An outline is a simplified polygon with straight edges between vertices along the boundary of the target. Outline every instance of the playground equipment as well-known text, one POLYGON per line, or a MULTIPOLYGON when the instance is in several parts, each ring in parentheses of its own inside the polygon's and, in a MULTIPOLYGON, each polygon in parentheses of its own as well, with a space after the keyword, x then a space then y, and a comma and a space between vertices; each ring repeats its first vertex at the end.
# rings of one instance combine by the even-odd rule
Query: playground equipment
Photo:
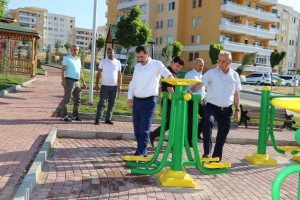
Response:
POLYGON ((131 172, 137 174, 145 174, 150 175, 156 173, 163 187, 164 186, 196 187, 196 183, 192 179, 190 175, 182 168, 188 166, 194 166, 199 168, 204 174, 215 174, 227 172, 229 167, 231 167, 231 163, 224 163, 218 162, 220 158, 200 158, 197 142, 198 120, 198 108, 201 97, 200 95, 192 94, 187 93, 187 86, 201 82, 199 80, 189 79, 164 79, 161 81, 164 81, 175 86, 175 92, 171 93, 163 92, 162 97, 163 104, 162 109, 162 116, 160 137, 155 151, 153 157, 129 156, 124 157, 127 166, 132 167, 131 172), (187 138, 187 101, 192 100, 194 108, 193 115, 192 142, 193 146, 194 158, 190 149, 187 138), (162 150, 163 143, 165 136, 166 115, 167 103, 168 98, 171 99, 171 104, 170 125, 168 142, 161 158, 159 156, 162 150), (185 149, 188 160, 184 162, 184 147, 185 149), (165 167, 169 167, 166 169, 162 169, 165 167))
MULTIPOLYGON (((280 200, 280 188, 284 180, 291 174, 295 173, 299 173, 299 178, 300 176, 300 164, 296 164, 296 165, 289 166, 283 169, 276 177, 272 185, 272 199, 275 200, 280 200)), ((300 129, 298 129, 295 134, 295 139, 298 143, 300 146, 300 129)), ((298 181, 298 199, 300 199, 300 178, 298 181)))
MULTIPOLYGON (((295 112, 300 113, 300 96, 278 96, 270 94, 270 87, 266 86, 262 87, 261 104, 261 108, 259 125, 258 146, 257 152, 252 155, 246 155, 245 160, 256 165, 267 166, 277 166, 278 164, 277 160, 270 158, 266 153, 267 142, 270 136, 273 148, 279 153, 283 154, 286 152, 291 152, 291 154, 297 154, 300 150, 298 147, 277 147, 276 141, 273 130, 274 124, 274 119, 277 106, 278 107, 284 108, 295 112)), ((300 156, 294 156, 293 159, 295 160, 299 159, 300 162, 300 156)))

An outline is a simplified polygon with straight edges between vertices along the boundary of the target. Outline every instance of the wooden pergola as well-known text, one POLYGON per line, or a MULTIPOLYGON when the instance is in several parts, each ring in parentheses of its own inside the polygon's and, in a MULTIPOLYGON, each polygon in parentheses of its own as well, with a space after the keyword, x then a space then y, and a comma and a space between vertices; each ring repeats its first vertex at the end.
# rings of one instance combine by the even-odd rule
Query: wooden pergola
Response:
POLYGON ((8 73, 13 74, 29 75, 32 77, 36 75, 37 59, 37 51, 38 39, 42 38, 38 33, 32 31, 12 23, 14 19, 10 18, 2 18, 0 21, 0 71, 3 71, 3 67, 8 67, 8 73), (20 42, 25 41, 32 42, 31 50, 32 54, 31 59, 26 59, 16 58, 12 50, 14 47, 14 42, 12 41, 16 41, 20 42), (7 64, 9 66, 3 66, 7 64))

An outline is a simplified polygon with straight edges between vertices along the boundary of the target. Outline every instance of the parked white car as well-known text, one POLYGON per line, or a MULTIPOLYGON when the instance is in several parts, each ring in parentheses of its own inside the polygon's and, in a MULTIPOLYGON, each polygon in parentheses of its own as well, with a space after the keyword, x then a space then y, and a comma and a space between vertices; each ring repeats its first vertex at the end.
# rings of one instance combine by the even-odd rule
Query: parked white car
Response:
POLYGON ((270 73, 264 72, 255 72, 253 73, 252 73, 247 76, 246 77, 246 82, 247 84, 264 85, 271 85, 271 77, 270 73))
POLYGON ((288 86, 298 86, 299 80, 296 79, 294 75, 280 75, 280 79, 281 78, 285 80, 285 85, 288 86))
POLYGON ((245 84, 246 82, 246 77, 244 75, 240 75, 240 78, 241 84, 245 84))
POLYGON ((276 75, 274 75, 272 74, 271 78, 272 86, 275 86, 279 78, 280 80, 280 84, 281 86, 285 86, 286 85, 285 80, 276 75))

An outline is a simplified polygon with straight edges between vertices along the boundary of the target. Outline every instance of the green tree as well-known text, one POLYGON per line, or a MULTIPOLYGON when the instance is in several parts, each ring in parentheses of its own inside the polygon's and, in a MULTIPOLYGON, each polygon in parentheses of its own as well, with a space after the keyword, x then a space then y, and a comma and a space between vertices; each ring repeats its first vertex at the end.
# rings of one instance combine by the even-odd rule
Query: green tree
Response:
POLYGON ((26 59, 29 60, 32 58, 32 42, 28 42, 28 46, 26 59))
POLYGON ((173 56, 172 58, 172 56, 174 51, 173 50, 174 46, 170 43, 168 44, 163 48, 166 49, 162 51, 162 62, 165 66, 169 66, 171 64, 173 56))
POLYGON ((55 43, 54 47, 56 52, 58 52, 61 47, 62 43, 60 40, 56 40, 55 43))
POLYGON ((244 55, 244 56, 242 60, 242 64, 236 69, 236 71, 239 75, 243 75, 242 74, 244 70, 244 67, 247 65, 253 64, 255 60, 256 56, 257 53, 251 53, 244 55))
POLYGON ((7 10, 8 0, 0 0, 0 18, 3 18, 5 14, 6 8, 7 10))
MULTIPOLYGON (((183 48, 183 45, 178 41, 172 41, 170 44, 173 47, 172 52, 172 58, 177 57, 175 56, 180 56, 182 52, 183 48)), ((169 44, 167 44, 162 50, 162 55, 163 57, 166 53, 167 47, 169 44)))
POLYGON ((64 44, 64 46, 67 51, 68 52, 72 45, 69 40, 64 44))
POLYGON ((51 55, 52 57, 51 52, 51 47, 50 43, 47 47, 46 52, 46 61, 49 65, 51 62, 51 55))
POLYGON ((4 74, 4 78, 7 79, 8 79, 8 75, 10 67, 9 59, 10 55, 9 57, 10 53, 10 43, 7 38, 6 40, 5 38, 4 43, 4 58, 2 60, 2 73, 4 74))
MULTIPOLYGON (((96 41, 96 46, 95 51, 96 55, 98 54, 105 45, 105 43, 106 41, 104 37, 100 36, 96 41)), ((92 43, 90 43, 88 47, 88 48, 90 51, 91 53, 92 47, 92 43)))
POLYGON ((151 31, 148 26, 148 25, 143 22, 140 18, 140 17, 142 13, 141 8, 137 6, 132 9, 127 17, 123 16, 122 16, 120 20, 117 24, 116 37, 118 41, 119 44, 127 50, 126 58, 126 62, 127 64, 127 60, 129 49, 132 47, 145 44, 150 41, 151 37, 151 31))
POLYGON ((128 56, 127 65, 126 69, 124 70, 127 70, 123 73, 128 74, 132 74, 133 64, 135 56, 135 53, 134 52, 130 52, 128 56))
POLYGON ((220 52, 221 51, 225 48, 222 45, 218 44, 211 44, 210 47, 209 54, 211 61, 212 65, 213 65, 217 64, 218 60, 218 56, 220 52))
POLYGON ((84 69, 85 60, 87 55, 87 54, 82 48, 79 53, 79 55, 81 62, 82 69, 84 69))
POLYGON ((277 49, 273 49, 275 50, 271 53, 270 58, 271 67, 272 69, 281 62, 284 58, 286 54, 286 52, 284 51, 280 52, 279 53, 277 49))

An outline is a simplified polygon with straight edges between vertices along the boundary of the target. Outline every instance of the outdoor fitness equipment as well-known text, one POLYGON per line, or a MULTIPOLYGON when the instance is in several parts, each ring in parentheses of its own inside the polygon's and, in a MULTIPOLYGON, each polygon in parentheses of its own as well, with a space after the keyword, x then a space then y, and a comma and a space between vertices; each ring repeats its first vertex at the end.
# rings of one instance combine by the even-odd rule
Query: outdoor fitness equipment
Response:
MULTIPOLYGON (((298 164, 290 166, 289 166, 280 171, 277 176, 276 176, 272 185, 272 199, 275 200, 280 200, 280 188, 285 178, 291 174, 295 173, 299 173, 298 186, 298 199, 300 199, 300 165, 298 164)), ((298 129, 295 134, 295 138, 296 142, 300 145, 300 129, 298 129)), ((299 103, 298 106, 299 108, 299 103)), ((299 111, 298 113, 300 113, 299 111)))
MULTIPOLYGON (((261 103, 261 108, 259 125, 258 146, 257 152, 252 155, 246 155, 244 159, 256 165, 267 166, 277 166, 278 164, 277 160, 271 158, 266 154, 266 150, 267 144, 269 137, 270 137, 273 147, 277 152, 283 154, 286 152, 291 152, 293 155, 300 152, 300 147, 279 147, 277 146, 273 130, 274 124, 274 119, 277 106, 278 107, 284 108, 295 112, 300 113, 300 96, 278 96, 270 94, 270 87, 265 86, 262 88, 261 103), (267 126, 269 121, 269 127, 267 126)), ((300 156, 295 156, 291 159, 300 161, 300 156)))
POLYGON ((196 183, 192 179, 189 174, 187 174, 183 167, 188 166, 194 166, 199 168, 204 174, 215 174, 228 172, 228 168, 232 166, 230 162, 225 163, 217 162, 220 158, 200 158, 197 142, 198 122, 198 108, 201 97, 200 95, 192 94, 187 93, 187 86, 202 82, 201 81, 192 79, 163 79, 162 81, 175 85, 175 92, 171 93, 166 92, 162 92, 162 99, 163 103, 162 108, 162 115, 160 137, 155 151, 153 157, 129 156, 124 157, 127 166, 132 167, 131 172, 135 174, 146 174, 148 175, 157 174, 162 186, 196 187, 196 183), (194 108, 193 113, 192 141, 194 153, 194 158, 192 155, 187 138, 187 101, 192 100, 194 108), (159 156, 162 149, 163 142, 165 137, 166 113, 168 97, 171 101, 170 124, 168 142, 162 156, 159 156), (185 146, 185 148, 188 161, 184 161, 184 156, 183 151, 185 146), (164 167, 168 167, 168 169, 163 169, 164 167), (209 162, 207 163, 201 163, 203 162, 209 162))

